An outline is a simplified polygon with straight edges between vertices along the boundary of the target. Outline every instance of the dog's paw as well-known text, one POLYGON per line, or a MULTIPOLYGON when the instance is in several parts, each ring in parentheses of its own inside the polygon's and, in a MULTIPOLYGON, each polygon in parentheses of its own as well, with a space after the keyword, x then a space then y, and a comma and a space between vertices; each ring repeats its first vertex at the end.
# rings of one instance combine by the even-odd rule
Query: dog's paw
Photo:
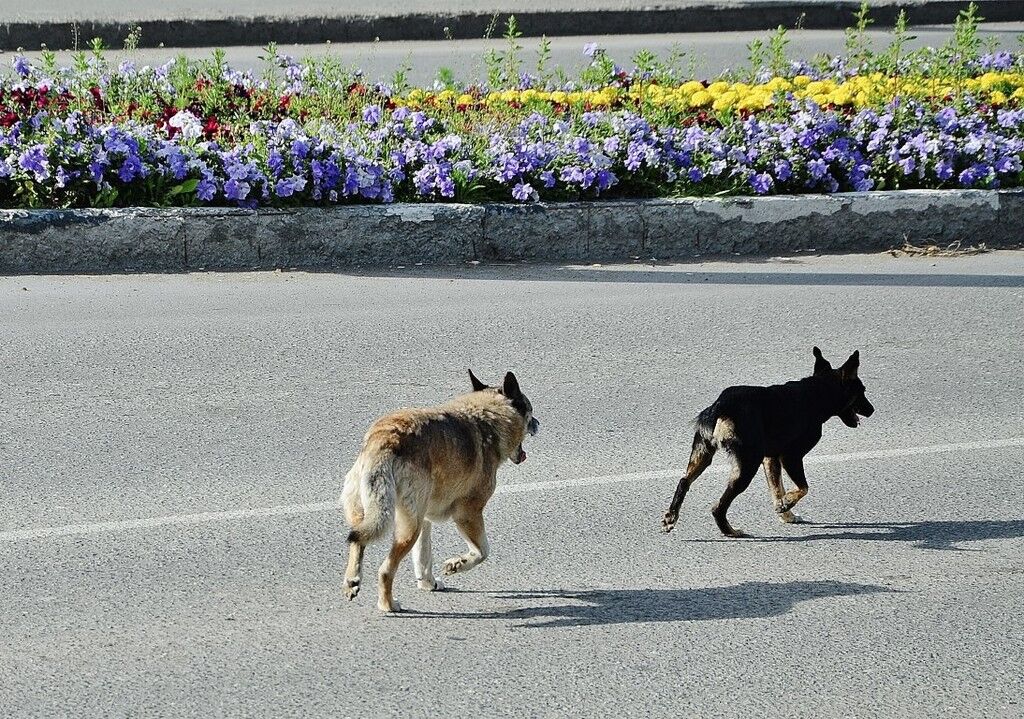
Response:
POLYGON ((451 558, 444 562, 443 568, 442 570, 444 575, 449 576, 461 571, 468 561, 465 557, 460 556, 451 558))
POLYGON ((382 600, 378 600, 378 609, 383 613, 398 613, 402 611, 401 605, 396 601, 392 600, 390 604, 387 603, 382 600))
POLYGON ((662 530, 664 533, 668 533, 672 531, 678 519, 678 514, 671 511, 667 511, 664 516, 662 522, 662 530))
POLYGON ((438 579, 434 578, 435 579, 423 579, 417 580, 417 585, 419 589, 426 591, 442 591, 445 589, 445 585, 438 579))
POLYGON ((787 524, 804 524, 808 523, 806 519, 792 511, 786 511, 778 514, 780 521, 787 524))
POLYGON ((344 594, 349 601, 354 600, 358 595, 360 588, 360 579, 352 579, 346 578, 344 584, 344 594))
POLYGON ((727 532, 723 532, 724 536, 731 538, 742 539, 753 538, 753 535, 737 529, 732 528, 727 532))

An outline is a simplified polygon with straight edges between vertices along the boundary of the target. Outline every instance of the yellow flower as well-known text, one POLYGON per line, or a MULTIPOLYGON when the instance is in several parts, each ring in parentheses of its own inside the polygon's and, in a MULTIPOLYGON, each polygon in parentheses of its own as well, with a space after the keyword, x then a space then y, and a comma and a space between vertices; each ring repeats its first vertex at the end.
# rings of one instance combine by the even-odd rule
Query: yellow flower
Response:
POLYGON ((738 97, 737 93, 730 90, 720 95, 714 102, 712 106, 715 111, 723 111, 731 108, 736 101, 738 97))
POLYGON ((717 97, 729 90, 729 83, 722 81, 718 81, 712 84, 705 90, 713 97, 717 97))
POLYGON ((689 99, 689 103, 691 107, 704 107, 711 103, 712 99, 713 99, 709 92, 702 90, 692 94, 689 99))

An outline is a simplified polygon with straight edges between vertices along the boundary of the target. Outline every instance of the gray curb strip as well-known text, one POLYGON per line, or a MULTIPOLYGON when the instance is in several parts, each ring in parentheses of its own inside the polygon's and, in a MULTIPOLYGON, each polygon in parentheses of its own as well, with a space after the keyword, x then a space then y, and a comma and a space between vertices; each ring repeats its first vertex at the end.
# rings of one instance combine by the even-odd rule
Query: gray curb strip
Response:
POLYGON ((254 210, 222 208, 150 208, 0 211, 0 274, 58 273, 157 272, 291 268, 322 269, 349 267, 501 261, 586 262, 639 258, 676 259, 736 254, 761 255, 813 250, 824 252, 872 251, 914 242, 985 244, 991 248, 1021 248, 1024 231, 1024 190, 910 190, 906 191, 792 196, 634 200, 517 205, 407 204, 254 210))
MULTIPOLYGON (((239 17, 206 20, 102 21, 77 23, 79 36, 85 41, 98 36, 108 47, 119 47, 134 26, 142 26, 141 47, 191 47, 301 43, 394 41, 411 40, 442 40, 447 36, 456 39, 482 38, 495 17, 492 13, 469 12, 456 14, 424 14, 317 17, 239 17)), ((526 37, 766 30, 782 25, 793 29, 799 23, 807 29, 841 29, 851 25, 860 0, 841 0, 824 4, 781 0, 773 3, 729 3, 699 2, 685 8, 575 11, 530 11, 515 13, 521 29, 526 37)), ((38 49, 42 43, 54 50, 70 48, 72 40, 72 22, 65 21, 0 23, 0 50, 38 49)), ((970 3, 965 0, 920 0, 882 5, 871 8, 876 27, 892 27, 900 8, 906 9, 912 25, 949 24, 970 3)), ((979 5, 981 14, 987 22, 1024 21, 1024 0, 986 0, 979 5)), ((503 28, 508 13, 498 13, 498 29, 503 28)))

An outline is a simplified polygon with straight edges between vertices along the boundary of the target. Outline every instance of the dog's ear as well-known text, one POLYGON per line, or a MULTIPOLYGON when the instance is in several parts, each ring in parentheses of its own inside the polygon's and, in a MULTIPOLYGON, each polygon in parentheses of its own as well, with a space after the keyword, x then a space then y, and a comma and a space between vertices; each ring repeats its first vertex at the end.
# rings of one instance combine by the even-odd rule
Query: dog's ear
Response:
POLYGON ((513 372, 510 371, 506 373, 503 381, 502 394, 511 399, 521 397, 522 395, 517 379, 513 372))
POLYGON ((853 352, 846 362, 842 366, 840 369, 841 378, 845 380, 856 378, 857 376, 859 365, 859 350, 853 352))
POLYGON ((813 354, 815 358, 814 371, 814 375, 823 374, 832 371, 832 366, 823 356, 820 350, 817 346, 813 346, 813 354))
POLYGON ((471 369, 468 369, 468 372, 472 387, 474 392, 483 390, 488 388, 488 385, 480 381, 474 374, 471 369))

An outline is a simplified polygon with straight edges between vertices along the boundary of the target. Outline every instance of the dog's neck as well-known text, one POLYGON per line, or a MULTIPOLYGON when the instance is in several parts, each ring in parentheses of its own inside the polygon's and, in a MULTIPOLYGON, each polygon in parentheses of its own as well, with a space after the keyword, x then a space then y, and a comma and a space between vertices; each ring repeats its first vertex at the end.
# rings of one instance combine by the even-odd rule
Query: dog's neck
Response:
POLYGON ((839 415, 845 408, 846 403, 840 380, 832 375, 816 375, 800 380, 808 385, 816 419, 823 425, 830 419, 839 415))

